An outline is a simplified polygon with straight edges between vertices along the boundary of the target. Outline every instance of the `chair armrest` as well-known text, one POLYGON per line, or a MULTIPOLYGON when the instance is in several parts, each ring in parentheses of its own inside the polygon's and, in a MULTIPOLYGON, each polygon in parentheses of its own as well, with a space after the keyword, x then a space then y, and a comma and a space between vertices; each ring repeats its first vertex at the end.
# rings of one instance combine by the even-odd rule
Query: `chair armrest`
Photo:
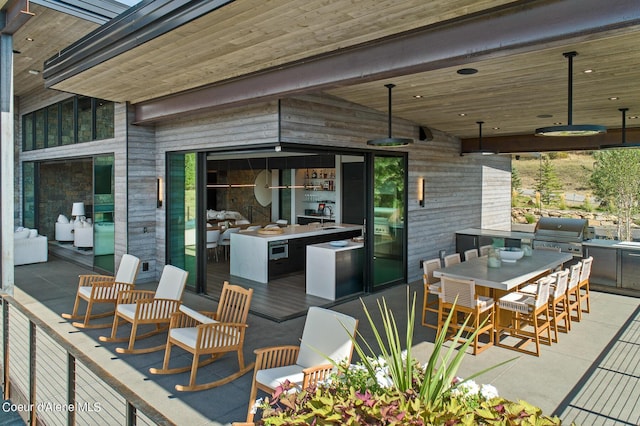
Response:
POLYGON ((314 385, 330 376, 333 372, 336 367, 332 364, 324 364, 322 365, 314 366, 303 369, 304 376, 302 385, 302 389, 307 389, 310 385, 314 385))
MULTIPOLYGON (((196 327, 202 324, 201 322, 181 310, 179 310, 171 315, 171 319, 170 328, 185 328, 196 327)), ((198 311, 199 314, 213 319, 215 312, 198 311)))
POLYGON ((177 311, 182 301, 173 299, 151 298, 143 298, 135 301, 136 307, 136 313, 135 317, 140 320, 169 320, 172 314, 177 311))
POLYGON ((123 283, 112 281, 105 281, 103 282, 97 282, 93 283, 91 293, 91 297, 94 301, 99 300, 113 300, 117 299, 118 295, 121 291, 126 291, 134 289, 134 284, 128 283, 123 283))
POLYGON ((300 348, 300 346, 288 345, 286 346, 278 346, 262 348, 254 350, 256 356, 255 371, 295 364, 300 348))
POLYGON ((117 303, 120 304, 131 304, 136 303, 137 300, 146 299, 153 299, 155 292, 150 290, 127 290, 119 293, 117 303))

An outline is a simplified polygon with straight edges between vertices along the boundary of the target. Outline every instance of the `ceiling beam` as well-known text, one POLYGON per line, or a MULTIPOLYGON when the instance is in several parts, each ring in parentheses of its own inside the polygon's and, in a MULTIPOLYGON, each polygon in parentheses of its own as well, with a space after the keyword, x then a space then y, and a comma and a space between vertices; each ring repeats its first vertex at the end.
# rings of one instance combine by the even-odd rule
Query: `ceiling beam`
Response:
POLYGON ((9 2, 2 7, 2 12, 4 16, 0 30, 2 34, 12 35, 24 25, 34 14, 29 11, 29 4, 28 0, 14 0, 9 2))
MULTIPOLYGON (((606 145, 617 145, 622 143, 622 129, 608 129, 607 133, 594 136, 576 137, 547 137, 531 135, 522 135, 487 137, 482 137, 482 150, 497 153, 553 152, 554 151, 566 151, 597 150, 606 145)), ((461 154, 466 154, 479 150, 479 142, 478 138, 461 139, 461 154)), ((640 144, 640 128, 626 128, 626 140, 628 145, 640 144)))
POLYGON ((535 1, 516 2, 487 14, 446 22, 396 36, 326 54, 208 86, 154 100, 142 102, 135 105, 135 123, 151 122, 199 109, 227 107, 262 100, 269 100, 288 95, 329 89, 342 85, 354 84, 459 65, 472 62, 536 50, 543 46, 563 45, 599 33, 610 32, 640 25, 640 10, 637 6, 637 0, 583 0, 535 1))

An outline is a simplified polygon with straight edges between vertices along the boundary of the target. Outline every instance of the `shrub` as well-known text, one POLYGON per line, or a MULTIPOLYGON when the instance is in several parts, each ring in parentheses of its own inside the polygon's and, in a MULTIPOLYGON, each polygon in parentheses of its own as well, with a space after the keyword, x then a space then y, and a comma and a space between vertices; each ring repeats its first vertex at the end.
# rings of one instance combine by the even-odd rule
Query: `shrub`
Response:
POLYGON ((530 213, 526 213, 525 216, 525 218, 528 224, 532 224, 536 222, 537 220, 535 215, 530 213))

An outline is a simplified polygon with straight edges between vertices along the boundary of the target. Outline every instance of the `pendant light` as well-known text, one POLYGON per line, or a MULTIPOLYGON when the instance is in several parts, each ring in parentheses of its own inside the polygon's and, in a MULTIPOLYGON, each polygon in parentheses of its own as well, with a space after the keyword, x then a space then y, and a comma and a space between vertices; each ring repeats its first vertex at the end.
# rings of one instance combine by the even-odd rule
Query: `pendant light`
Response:
POLYGON ((461 155, 468 154, 477 154, 488 155, 495 154, 498 152, 491 150, 485 149, 483 148, 482 131, 482 125, 485 123, 482 121, 477 121, 478 127, 478 149, 476 150, 471 150, 464 153, 461 153, 461 155))
POLYGON ((536 129, 535 134, 537 136, 559 136, 563 137, 586 136, 590 136, 603 133, 606 133, 606 127, 598 125, 573 125, 572 118, 573 76, 573 58, 577 56, 577 52, 574 51, 562 53, 568 60, 568 118, 567 125, 563 125, 546 127, 536 129))
POLYGON ((367 143, 368 145, 379 146, 402 146, 407 145, 413 143, 413 140, 408 138, 396 138, 392 137, 392 89, 396 86, 393 84, 387 84, 384 86, 388 88, 388 138, 383 138, 368 140, 367 143))
POLYGON ((628 108, 618 108, 622 116, 622 130, 621 139, 622 139, 620 144, 600 145, 599 149, 609 149, 628 148, 633 147, 635 148, 640 147, 640 143, 627 143, 626 138, 626 113, 628 110, 628 108))

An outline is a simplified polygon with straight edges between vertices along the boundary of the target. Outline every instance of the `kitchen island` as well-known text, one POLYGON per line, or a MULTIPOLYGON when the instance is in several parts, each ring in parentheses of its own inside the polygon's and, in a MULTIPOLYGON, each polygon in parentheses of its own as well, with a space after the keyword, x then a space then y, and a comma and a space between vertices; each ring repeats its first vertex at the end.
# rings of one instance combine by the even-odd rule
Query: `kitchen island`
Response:
POLYGON ((306 294, 333 300, 352 294, 363 291, 364 244, 360 242, 354 242, 350 240, 340 240, 335 242, 315 244, 307 246, 306 279, 306 294))
POLYGON ((304 271, 306 263, 306 246, 336 240, 343 240, 362 235, 362 225, 344 224, 331 223, 323 226, 317 224, 303 225, 291 225, 281 228, 282 233, 263 234, 261 230, 231 234, 231 240, 230 271, 231 275, 262 283, 266 283, 276 277, 304 271))

